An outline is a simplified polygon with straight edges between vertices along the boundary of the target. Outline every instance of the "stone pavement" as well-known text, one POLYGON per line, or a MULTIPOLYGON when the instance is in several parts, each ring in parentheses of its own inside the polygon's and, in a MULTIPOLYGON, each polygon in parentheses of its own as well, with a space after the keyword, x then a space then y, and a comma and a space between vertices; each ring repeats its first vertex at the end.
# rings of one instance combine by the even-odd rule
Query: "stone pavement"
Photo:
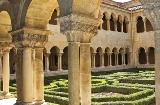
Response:
POLYGON ((16 98, 12 98, 10 99, 6 99, 0 100, 0 105, 14 105, 16 102, 16 98))

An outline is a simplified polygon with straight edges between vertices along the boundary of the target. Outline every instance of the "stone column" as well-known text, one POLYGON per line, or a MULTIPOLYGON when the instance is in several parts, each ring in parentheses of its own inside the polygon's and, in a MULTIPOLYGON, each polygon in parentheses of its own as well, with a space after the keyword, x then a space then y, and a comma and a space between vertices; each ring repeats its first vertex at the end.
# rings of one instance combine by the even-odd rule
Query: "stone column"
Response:
POLYGON ((49 69, 49 59, 50 53, 46 53, 45 56, 45 72, 51 71, 49 69))
POLYGON ((160 105, 160 57, 159 59, 160 55, 160 30, 157 31, 159 32, 155 32, 155 91, 156 101, 156 105, 160 105))
POLYGON ((146 53, 146 64, 149 64, 149 53, 148 52, 144 52, 146 53))
POLYGON ((80 46, 80 91, 81 101, 81 105, 91 105, 91 68, 90 64, 91 66, 90 57, 90 43, 81 43, 80 46))
POLYGON ((11 96, 11 94, 9 92, 9 88, 10 74, 9 60, 9 55, 10 49, 8 48, 4 50, 3 53, 3 94, 5 97, 6 98, 10 98, 11 96))
MULTIPOLYGON (((126 24, 126 33, 130 32, 129 31, 129 21, 127 21, 126 24)), ((137 32, 137 29, 136 30, 137 32)))
POLYGON ((123 66, 124 62, 124 57, 122 56, 124 56, 123 53, 124 52, 121 52, 122 64, 123 66))
POLYGON ((110 56, 107 52, 108 60, 108 66, 110 66, 110 56))
POLYGON ((110 19, 107 18, 107 29, 109 32, 110 28, 110 19))
POLYGON ((99 53, 100 57, 100 67, 104 67, 104 53, 99 53))
POLYGON ((62 57, 63 53, 59 53, 57 54, 58 58, 58 70, 62 70, 62 57))
POLYGON ((118 65, 118 53, 116 53, 115 56, 115 63, 116 61, 115 65, 118 65))
POLYGON ((146 32, 146 19, 147 18, 143 19, 144 27, 144 32, 146 32))
POLYGON ((131 55, 130 57, 131 53, 130 55, 131 52, 129 52, 127 53, 128 59, 128 64, 131 64, 131 55))
POLYGON ((120 21, 121 25, 121 32, 123 32, 123 21, 120 21))
POLYGON ((80 92, 79 94, 80 86, 80 78, 79 63, 79 47, 80 43, 78 42, 69 42, 68 45, 69 43, 68 48, 68 83, 69 99, 69 105, 77 105, 81 104, 78 102, 80 102, 79 100, 80 92))
POLYGON ((103 20, 101 20, 100 25, 100 29, 101 31, 103 27, 102 26, 103 20))
POLYGON ((23 64, 22 69, 23 85, 23 105, 27 105, 32 104, 33 96, 33 74, 32 57, 31 59, 32 55, 32 48, 24 48, 23 51, 23 64))
POLYGON ((114 23, 114 31, 117 31, 117 19, 113 19, 114 23))
POLYGON ((124 52, 120 54, 122 54, 122 65, 125 65, 125 53, 124 52))
POLYGON ((22 71, 23 56, 23 50, 24 49, 21 48, 17 49, 17 52, 16 59, 17 57, 15 65, 16 69, 16 78, 17 92, 17 98, 16 103, 19 105, 24 104, 22 103, 23 101, 23 82, 22 78, 23 80, 22 71))
POLYGON ((124 60, 123 64, 126 65, 125 62, 126 64, 125 54, 126 53, 123 54, 124 60))
POLYGON ((43 64, 43 48, 35 48, 35 72, 34 77, 36 77, 34 81, 35 81, 36 87, 33 87, 36 89, 35 104, 36 105, 40 105, 44 104, 44 79, 43 64))
POLYGON ((109 58, 110 59, 109 62, 110 60, 109 64, 110 62, 109 66, 112 66, 112 61, 111 57, 112 53, 110 53, 109 58))
POLYGON ((91 59, 92 65, 91 64, 92 68, 95 68, 95 55, 97 54, 93 53, 92 53, 91 57, 92 55, 92 61, 91 59))

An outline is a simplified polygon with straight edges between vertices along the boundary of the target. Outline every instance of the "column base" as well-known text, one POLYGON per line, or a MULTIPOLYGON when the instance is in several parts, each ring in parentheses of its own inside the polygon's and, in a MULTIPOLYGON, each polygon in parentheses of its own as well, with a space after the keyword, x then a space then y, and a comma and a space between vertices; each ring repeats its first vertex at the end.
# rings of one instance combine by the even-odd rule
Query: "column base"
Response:
POLYGON ((32 102, 23 102, 23 105, 34 105, 34 103, 32 102))
POLYGON ((63 71, 63 69, 58 69, 58 71, 63 71))
POLYGON ((50 70, 46 70, 43 72, 50 72, 50 70))
POLYGON ((16 101, 15 105, 22 105, 24 103, 20 100, 16 100, 16 101))
POLYGON ((41 101, 35 100, 34 105, 47 105, 47 104, 44 99, 43 101, 39 100, 41 101))
POLYGON ((12 94, 8 93, 3 93, 4 100, 5 99, 14 98, 14 96, 12 94))

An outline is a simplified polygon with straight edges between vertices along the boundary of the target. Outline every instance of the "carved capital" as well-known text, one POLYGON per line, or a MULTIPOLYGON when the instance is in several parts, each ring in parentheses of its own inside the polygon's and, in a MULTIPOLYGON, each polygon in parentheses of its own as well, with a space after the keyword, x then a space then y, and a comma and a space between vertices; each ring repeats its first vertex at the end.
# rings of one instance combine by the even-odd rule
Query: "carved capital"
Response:
POLYGON ((60 18, 61 33, 65 34, 67 37, 68 41, 73 42, 79 42, 86 43, 91 42, 91 38, 97 34, 98 27, 100 23, 100 19, 93 18, 83 14, 84 15, 76 13, 72 13, 71 15, 65 16, 60 18))
POLYGON ((12 39, 13 43, 15 46, 20 48, 21 47, 44 47, 45 45, 48 41, 48 35, 54 34, 52 32, 44 30, 40 30, 25 28, 9 33, 12 35, 12 39))

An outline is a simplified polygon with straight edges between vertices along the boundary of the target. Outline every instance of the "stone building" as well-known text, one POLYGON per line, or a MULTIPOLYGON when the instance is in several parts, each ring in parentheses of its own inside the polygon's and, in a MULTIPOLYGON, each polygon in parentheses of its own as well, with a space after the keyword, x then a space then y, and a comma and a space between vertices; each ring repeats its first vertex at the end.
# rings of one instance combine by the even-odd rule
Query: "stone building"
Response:
MULTIPOLYGON (((82 1, 78 4, 76 0, 70 0, 66 2, 63 0, 22 0, 0 0, 0 50, 1 57, 0 62, 0 66, 2 70, 3 78, 3 89, 4 95, 9 96, 9 73, 11 73, 11 79, 17 78, 17 103, 21 102, 24 104, 31 103, 33 95, 37 103, 42 104, 44 99, 43 90, 43 70, 45 75, 55 75, 69 73, 69 86, 70 84, 69 94, 73 92, 71 90, 80 89, 82 102, 83 105, 90 105, 91 103, 90 98, 91 89, 90 68, 94 71, 117 70, 131 68, 154 68, 155 60, 155 33, 153 23, 149 17, 143 14, 144 10, 139 0, 134 0, 124 3, 120 3, 109 0, 96 0, 92 3, 90 0, 82 1), (89 82, 85 83, 81 76, 86 76, 86 78, 89 82), (33 92, 26 94, 24 94, 33 88, 33 92), (75 81, 70 78, 75 78, 82 81, 75 81), (87 87, 84 90, 84 85, 87 87), (32 84, 31 81, 35 81, 32 84)), ((76 90, 75 93, 69 96, 70 101, 70 105, 78 105, 79 97, 79 90, 76 90)))

